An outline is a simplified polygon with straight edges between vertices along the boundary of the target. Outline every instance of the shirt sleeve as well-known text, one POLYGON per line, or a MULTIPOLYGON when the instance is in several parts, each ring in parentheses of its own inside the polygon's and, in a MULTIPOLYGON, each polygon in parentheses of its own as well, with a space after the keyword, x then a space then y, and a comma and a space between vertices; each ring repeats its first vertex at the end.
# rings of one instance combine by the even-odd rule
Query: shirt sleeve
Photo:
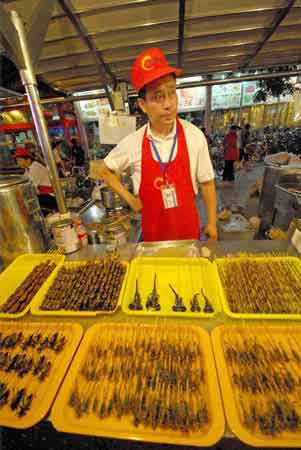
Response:
POLYGON ((39 186, 51 186, 50 180, 47 168, 39 164, 34 162, 30 167, 29 171, 32 181, 36 188, 39 186))
POLYGON ((104 160, 105 165, 111 170, 115 172, 122 172, 126 170, 130 165, 130 147, 127 139, 123 139, 116 147, 114 147, 104 160))
POLYGON ((196 130, 196 141, 197 163, 196 168, 197 172, 196 176, 199 183, 209 182, 215 178, 214 170, 211 161, 206 138, 200 130, 196 130))

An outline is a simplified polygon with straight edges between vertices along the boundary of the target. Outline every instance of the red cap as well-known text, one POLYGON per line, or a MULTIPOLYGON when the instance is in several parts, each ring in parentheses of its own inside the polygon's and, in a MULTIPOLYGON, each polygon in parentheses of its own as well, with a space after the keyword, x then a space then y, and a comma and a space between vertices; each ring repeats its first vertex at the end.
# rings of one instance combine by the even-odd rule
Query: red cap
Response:
POLYGON ((20 158, 24 157, 28 157, 32 159, 33 159, 33 155, 30 151, 23 147, 18 147, 20 148, 17 148, 15 153, 14 156, 16 158, 20 157, 20 158))
POLYGON ((136 60, 132 68, 131 73, 131 82, 135 89, 139 92, 141 88, 155 80, 160 78, 166 75, 174 73, 177 76, 181 75, 182 69, 170 67, 164 55, 159 48, 149 48, 140 54, 136 60))

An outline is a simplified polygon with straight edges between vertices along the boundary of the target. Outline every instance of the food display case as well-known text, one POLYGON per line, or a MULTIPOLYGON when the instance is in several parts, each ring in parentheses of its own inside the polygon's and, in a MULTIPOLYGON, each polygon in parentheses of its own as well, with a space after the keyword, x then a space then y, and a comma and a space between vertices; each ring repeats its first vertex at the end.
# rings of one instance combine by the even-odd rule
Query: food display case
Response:
MULTIPOLYGON (((29 266, 30 255, 26 255, 27 265, 8 294, 18 296, 18 287, 25 283, 32 270, 44 261, 54 261, 56 266, 41 282, 37 292, 24 313, 15 316, 15 332, 4 332, 10 323, 4 314, 0 317, 0 379, 10 365, 16 383, 22 358, 29 364, 27 357, 14 349, 28 341, 33 347, 30 354, 36 365, 43 354, 42 345, 51 345, 56 332, 59 337, 65 327, 74 326, 73 348, 65 348, 72 366, 58 364, 56 383, 63 382, 59 390, 50 389, 49 395, 34 417, 30 413, 34 405, 29 388, 18 381, 16 393, 25 388, 15 410, 10 408, 13 399, 5 401, 5 411, 10 411, 8 415, 0 413, 0 424, 21 428, 41 421, 48 413, 49 419, 57 430, 81 435, 183 445, 213 445, 225 437, 257 446, 296 446, 299 438, 299 425, 292 425, 288 432, 279 429, 290 424, 283 419, 277 426, 262 423, 263 418, 246 425, 241 415, 252 406, 248 396, 241 407, 237 408, 237 400, 242 394, 233 390, 233 374, 224 368, 229 362, 224 353, 230 345, 238 350, 244 344, 242 332, 246 332, 250 345, 254 345, 254 334, 261 346, 261 337, 277 352, 272 340, 273 334, 282 352, 281 371, 293 370, 294 384, 301 353, 298 337, 300 326, 297 301, 293 300, 293 294, 298 296, 300 263, 293 248, 288 247, 285 242, 265 241, 218 242, 207 246, 196 241, 150 243, 128 244, 122 256, 125 272, 115 309, 109 314, 104 310, 91 312, 71 310, 43 311, 43 304, 53 283, 57 283, 56 299, 70 298, 70 308, 74 303, 73 292, 81 290, 74 298, 82 308, 87 308, 87 298, 94 293, 94 265, 100 263, 100 271, 96 277, 104 280, 104 290, 99 298, 99 305, 111 284, 104 262, 111 260, 101 244, 65 257, 48 255, 29 266), (262 298, 269 294, 271 301, 262 304, 263 311, 250 317, 249 309, 255 296, 256 308, 260 306, 257 282, 262 283, 265 278, 267 286, 262 286, 262 298), (292 301, 287 306, 293 313, 265 310, 273 307, 273 300, 278 308, 277 295, 292 301), (248 294, 250 299, 236 312, 231 299, 248 294), (230 275, 239 273, 237 264, 243 274, 248 273, 253 289, 248 288, 247 281, 240 275, 241 287, 230 275), (133 311, 129 305, 141 294, 142 311, 133 311), (199 292, 198 301, 201 311, 191 312, 194 291, 199 292), (168 286, 170 283, 182 301, 187 311, 174 310, 172 306, 180 304, 180 300, 168 286), (79 270, 82 276, 67 281, 66 270, 79 270), (156 311, 153 292, 157 288, 160 311, 156 311), (207 298, 215 310, 204 314, 207 298), (9 350, 11 356, 4 367, 1 358, 9 350), (86 334, 76 353, 75 350, 80 340, 81 327, 86 334), (290 370, 285 354, 291 360, 294 368, 290 370), (44 335, 48 326, 50 331, 46 342, 44 335), (23 411, 28 402, 29 408, 23 419, 23 411), (212 340, 215 357, 214 361, 211 345, 212 340), (284 341, 280 346, 278 334, 284 341), (57 281, 59 270, 64 270, 57 281), (182 378, 187 380, 185 384, 179 382, 182 378), (185 358, 191 358, 187 366, 185 358), (154 273, 158 278, 155 286, 154 273), (147 309, 146 304, 150 299, 151 303, 147 309)), ((285 394, 281 394, 281 408, 285 408, 285 394)), ((10 377, 3 387, 4 399, 6 394, 10 377)), ((27 376, 33 377, 34 365, 27 376)), ((41 369, 46 371, 45 360, 41 369)), ((265 400, 261 394, 259 403, 265 400)), ((116 254, 113 259, 119 263, 116 254)))

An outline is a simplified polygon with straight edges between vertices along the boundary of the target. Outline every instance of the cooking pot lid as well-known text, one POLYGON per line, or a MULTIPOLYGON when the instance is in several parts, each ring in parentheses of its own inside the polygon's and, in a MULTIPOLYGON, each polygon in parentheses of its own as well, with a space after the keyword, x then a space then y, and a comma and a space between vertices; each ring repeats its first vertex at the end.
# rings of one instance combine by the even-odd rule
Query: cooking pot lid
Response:
POLYGON ((28 178, 24 176, 19 175, 15 175, 11 174, 13 175, 1 175, 0 178, 0 189, 9 187, 29 181, 28 180, 28 178))

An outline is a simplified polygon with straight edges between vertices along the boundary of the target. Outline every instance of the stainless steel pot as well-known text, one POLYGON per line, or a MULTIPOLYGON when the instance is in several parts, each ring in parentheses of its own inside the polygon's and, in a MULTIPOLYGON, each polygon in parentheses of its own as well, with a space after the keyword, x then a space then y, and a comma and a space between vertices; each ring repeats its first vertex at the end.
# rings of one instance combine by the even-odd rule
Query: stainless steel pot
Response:
MULTIPOLYGON (((109 210, 113 210, 118 211, 122 209, 127 206, 128 206, 126 202, 117 194, 109 187, 105 187, 101 189, 101 196, 102 202, 105 208, 109 210)), ((122 176, 121 179, 122 184, 131 192, 132 190, 132 185, 130 177, 126 176, 122 176)))
POLYGON ((107 210, 113 210, 118 211, 122 209, 126 206, 126 202, 117 194, 111 189, 107 187, 106 187, 101 190, 101 196, 102 202, 104 206, 107 210))
POLYGON ((22 253, 43 252, 47 248, 48 242, 48 236, 36 193, 32 184, 26 177, 15 175, 0 176, 0 257, 6 265, 22 253))

